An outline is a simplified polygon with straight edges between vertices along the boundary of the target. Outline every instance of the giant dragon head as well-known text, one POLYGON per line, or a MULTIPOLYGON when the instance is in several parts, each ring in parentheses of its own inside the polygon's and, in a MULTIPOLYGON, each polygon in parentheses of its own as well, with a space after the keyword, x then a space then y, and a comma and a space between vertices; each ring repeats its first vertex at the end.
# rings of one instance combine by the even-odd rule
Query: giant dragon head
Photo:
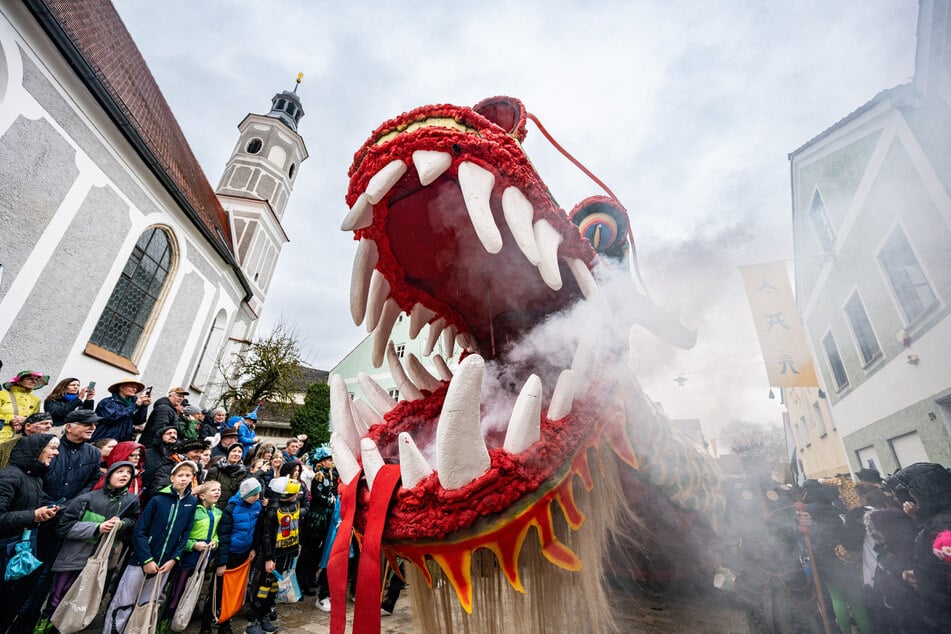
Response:
MULTIPOLYGON (((418 108, 380 125, 354 156, 347 199, 350 210, 341 227, 359 241, 351 283, 351 316, 372 333, 372 359, 377 368, 386 363, 403 399, 397 403, 366 374, 358 378, 364 398, 352 402, 343 378, 331 377, 333 457, 341 475, 343 526, 352 527, 364 545, 364 558, 401 558, 414 564, 427 584, 450 588, 466 613, 473 610, 473 589, 490 567, 520 593, 539 581, 525 582, 525 551, 530 550, 559 570, 600 569, 600 561, 583 562, 576 549, 597 559, 604 549, 588 549, 577 540, 587 515, 578 497, 593 505, 601 487, 602 523, 613 525, 590 529, 603 537, 625 521, 651 535, 651 515, 663 529, 695 523, 713 525, 721 508, 718 473, 695 447, 672 432, 619 360, 628 352, 613 329, 576 328, 574 342, 527 354, 521 344, 553 317, 587 305, 606 315, 617 307, 601 288, 598 272, 603 262, 628 256, 627 218, 622 206, 611 196, 590 197, 568 213, 561 209, 521 148, 526 132, 526 112, 518 100, 498 96, 470 108, 442 104, 418 108), (434 374, 413 354, 402 360, 389 340, 397 319, 408 314, 411 337, 429 333, 422 353, 431 359, 434 374)), ((625 291, 625 309, 611 319, 626 329, 633 320, 679 345, 692 346, 692 334, 630 285, 625 291)), ((366 597, 376 594, 375 616, 378 624, 379 574, 371 561, 366 597)), ((344 552, 345 535, 335 544, 335 554, 344 552)))

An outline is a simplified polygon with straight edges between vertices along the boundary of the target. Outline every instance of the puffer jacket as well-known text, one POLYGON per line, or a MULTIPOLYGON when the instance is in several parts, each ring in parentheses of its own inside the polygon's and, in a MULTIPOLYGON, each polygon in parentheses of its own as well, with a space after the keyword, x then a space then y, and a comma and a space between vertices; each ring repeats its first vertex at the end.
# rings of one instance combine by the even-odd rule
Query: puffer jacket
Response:
POLYGON ((34 526, 34 510, 49 503, 49 499, 43 489, 42 475, 47 471, 47 467, 39 463, 38 459, 42 451, 55 436, 48 434, 34 434, 21 439, 12 450, 9 465, 0 470, 0 539, 18 536, 24 529, 34 526))
POLYGON ((219 544, 216 554, 216 566, 222 566, 227 564, 229 554, 233 553, 240 554, 248 553, 251 549, 256 547, 255 539, 258 520, 262 507, 259 500, 253 504, 249 504, 241 498, 238 492, 229 499, 222 515, 219 530, 219 544))
MULTIPOLYGON (((128 485, 120 490, 107 486, 81 495, 68 505, 56 529, 57 535, 64 540, 60 551, 52 567, 53 572, 81 570, 97 546, 101 538, 99 527, 102 522, 113 517, 122 518, 119 537, 129 534, 139 514, 139 501, 137 495, 129 491, 128 485)), ((106 481, 118 467, 134 465, 128 462, 117 462, 110 467, 105 476, 106 481)))
POLYGON ((211 543, 219 542, 218 532, 222 515, 222 511, 215 506, 208 509, 202 503, 196 508, 194 522, 186 543, 184 556, 181 565, 182 569, 195 569, 200 553, 193 549, 196 542, 200 541, 211 543))
POLYGON ((179 430, 179 417, 175 408, 167 396, 157 399, 152 406, 152 411, 149 415, 144 429, 138 440, 143 444, 150 446, 153 442, 159 429, 171 426, 179 430))
POLYGON ((39 412, 41 403, 40 399, 29 391, 17 385, 12 385, 8 390, 0 389, 0 419, 5 421, 0 430, 0 442, 11 439, 14 435, 13 427, 8 423, 15 415, 27 417, 34 413, 39 412), (16 405, 15 409, 11 399, 15 399, 16 405))
POLYGON ((100 451, 91 444, 73 442, 63 436, 60 443, 59 454, 53 460, 48 471, 44 476, 44 488, 51 499, 56 500, 63 498, 70 501, 82 493, 90 491, 101 475, 100 467, 101 455, 100 451))
POLYGON ((217 505, 219 509, 224 509, 231 497, 238 492, 241 482, 248 477, 247 468, 242 464, 233 465, 228 463, 222 458, 217 464, 208 470, 207 481, 217 481, 221 484, 222 492, 217 505))
POLYGON ((169 485, 158 492, 147 504, 133 530, 132 551, 129 564, 139 566, 154 561, 160 566, 173 559, 179 560, 184 550, 193 522, 198 502, 196 497, 190 494, 190 487, 182 497, 169 485))
POLYGON ((120 442, 133 440, 134 426, 145 424, 148 411, 148 405, 137 406, 135 397, 128 399, 123 399, 116 394, 112 395, 100 401, 96 408, 96 414, 102 418, 98 423, 91 439, 92 443, 103 438, 112 438, 120 442))

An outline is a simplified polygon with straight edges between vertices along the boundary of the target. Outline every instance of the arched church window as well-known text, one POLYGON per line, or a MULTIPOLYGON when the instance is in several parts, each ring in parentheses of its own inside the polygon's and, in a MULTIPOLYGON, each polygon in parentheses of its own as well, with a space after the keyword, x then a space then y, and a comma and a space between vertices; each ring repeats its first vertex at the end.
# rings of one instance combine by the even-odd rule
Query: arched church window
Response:
POLYGON ((119 360, 125 360, 134 363, 144 333, 148 331, 176 262, 175 246, 169 230, 159 227, 150 227, 139 238, 90 337, 87 353, 126 368, 119 360))
POLYGON ((263 145, 261 139, 257 138, 252 138, 248 143, 246 147, 246 151, 250 154, 255 154, 261 151, 263 145))
POLYGON ((278 110, 284 110, 286 106, 287 102, 283 99, 279 99, 277 102, 276 106, 278 110))
POLYGON ((296 114, 297 110, 296 106, 292 103, 288 102, 286 112, 293 117, 296 114))
POLYGON ((296 164, 292 163, 291 164, 288 171, 288 177, 292 179, 293 178, 296 171, 296 164))

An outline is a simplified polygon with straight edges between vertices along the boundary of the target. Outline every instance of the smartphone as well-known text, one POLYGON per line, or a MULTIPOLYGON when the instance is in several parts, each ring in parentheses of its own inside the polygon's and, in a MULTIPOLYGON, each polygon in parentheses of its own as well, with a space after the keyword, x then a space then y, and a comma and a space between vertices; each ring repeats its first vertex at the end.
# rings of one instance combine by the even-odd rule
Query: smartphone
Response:
POLYGON ((65 503, 66 502, 66 498, 64 497, 51 504, 49 504, 47 508, 51 508, 58 507, 65 503))
POLYGON ((87 387, 87 392, 88 390, 92 390, 94 389, 96 385, 96 381, 90 381, 87 387))
POLYGON ((150 396, 152 392, 153 386, 150 386, 146 389, 145 394, 146 396, 150 396))

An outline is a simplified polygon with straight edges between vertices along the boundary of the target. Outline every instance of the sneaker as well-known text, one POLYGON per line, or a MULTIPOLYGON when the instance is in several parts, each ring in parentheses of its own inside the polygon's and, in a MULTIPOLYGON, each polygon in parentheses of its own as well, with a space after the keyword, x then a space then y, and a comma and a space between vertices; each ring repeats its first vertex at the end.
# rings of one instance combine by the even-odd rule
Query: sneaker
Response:
POLYGON ((325 598, 317 601, 315 605, 320 610, 324 612, 330 612, 331 608, 330 597, 325 598))
POLYGON ((245 630, 246 634, 264 634, 264 631, 261 627, 258 621, 249 621, 245 630))
POLYGON ((275 623, 268 619, 263 619, 259 621, 259 626, 264 632, 271 633, 276 632, 280 629, 275 623))

